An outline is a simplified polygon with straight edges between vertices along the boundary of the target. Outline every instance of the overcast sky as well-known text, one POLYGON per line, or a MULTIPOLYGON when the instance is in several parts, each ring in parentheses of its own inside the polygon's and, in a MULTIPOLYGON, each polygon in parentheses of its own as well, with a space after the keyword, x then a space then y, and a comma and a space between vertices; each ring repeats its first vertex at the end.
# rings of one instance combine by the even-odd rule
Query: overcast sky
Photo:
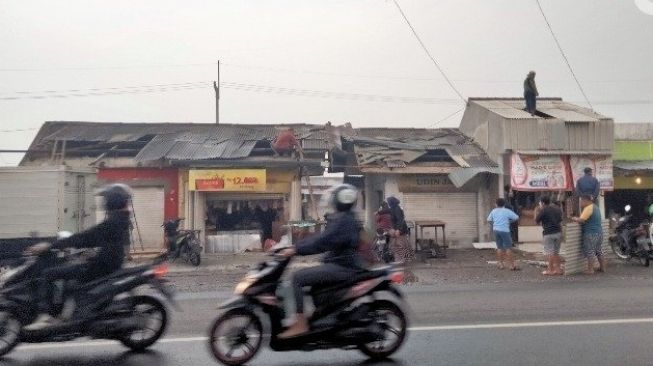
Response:
MULTIPOLYGON (((462 113, 441 121, 464 106, 425 54, 391 0, 271 1, 162 1, 29 1, 0 0, 0 149, 25 149, 44 120, 143 122, 215 122, 214 96, 210 81, 217 79, 217 59, 222 61, 221 123, 351 123, 356 127, 376 126, 401 127, 458 126, 462 113)), ((521 96, 523 78, 530 69, 536 70, 540 96, 558 96, 585 106, 585 102, 552 38, 534 0, 398 0, 401 7, 437 61, 464 97, 521 96)), ((653 2, 649 0, 541 0, 542 6, 594 109, 621 122, 653 122, 653 2)), ((15 164, 21 156, 0 153, 0 165, 15 164)))

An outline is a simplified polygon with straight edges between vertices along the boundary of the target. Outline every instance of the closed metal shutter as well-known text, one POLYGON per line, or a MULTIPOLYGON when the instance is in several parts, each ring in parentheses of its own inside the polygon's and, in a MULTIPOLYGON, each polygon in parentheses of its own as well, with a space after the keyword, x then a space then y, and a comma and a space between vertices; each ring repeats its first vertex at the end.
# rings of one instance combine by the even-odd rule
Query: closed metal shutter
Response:
MULTIPOLYGON (((133 213, 132 222, 133 226, 132 235, 132 249, 137 252, 146 251, 146 252, 163 250, 164 246, 163 229, 161 226, 164 220, 164 191, 163 187, 133 187, 133 213)), ((101 198, 98 198, 97 205, 97 218, 98 222, 102 221, 106 214, 101 210, 102 204, 101 198)))
MULTIPOLYGON (((477 193, 463 192, 459 193, 404 193, 402 205, 404 209, 407 221, 418 221, 439 220, 446 223, 446 233, 447 241, 456 241, 464 243, 470 243, 478 239, 478 232, 477 193)), ((432 235, 432 229, 428 234, 432 235)), ((425 229, 425 237, 427 232, 425 229)))

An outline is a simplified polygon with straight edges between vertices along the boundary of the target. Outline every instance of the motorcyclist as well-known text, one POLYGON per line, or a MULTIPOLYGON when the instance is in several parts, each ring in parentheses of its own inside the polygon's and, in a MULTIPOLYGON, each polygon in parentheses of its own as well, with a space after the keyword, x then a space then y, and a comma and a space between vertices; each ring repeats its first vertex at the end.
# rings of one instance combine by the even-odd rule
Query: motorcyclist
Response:
MULTIPOLYGON (((129 241, 130 215, 129 205, 132 195, 131 190, 126 184, 111 184, 102 188, 97 194, 104 198, 104 207, 106 211, 106 220, 87 230, 56 241, 52 245, 40 244, 29 249, 27 254, 36 254, 52 248, 56 249, 71 248, 99 248, 98 254, 85 263, 65 265, 45 270, 39 286, 39 309, 46 314, 41 315, 30 327, 37 329, 56 323, 61 319, 54 319, 47 314, 51 304, 51 285, 58 280, 69 280, 76 279, 83 283, 87 283, 99 278, 110 274, 122 268, 125 255, 124 247, 129 241)), ((88 294, 78 294, 75 299, 73 317, 85 317, 92 309, 92 296, 85 296, 88 294)))
POLYGON ((361 227, 352 210, 357 201, 358 192, 354 186, 343 184, 334 188, 330 194, 330 204, 337 211, 327 216, 327 223, 325 229, 322 233, 305 239, 299 242, 294 249, 287 249, 281 252, 284 256, 301 255, 312 255, 326 252, 322 260, 323 264, 319 266, 300 270, 294 274, 292 282, 296 306, 296 322, 278 336, 282 338, 288 338, 298 336, 309 331, 309 324, 304 312, 304 287, 318 285, 324 286, 333 285, 349 279, 362 269, 362 262, 357 252, 361 227))

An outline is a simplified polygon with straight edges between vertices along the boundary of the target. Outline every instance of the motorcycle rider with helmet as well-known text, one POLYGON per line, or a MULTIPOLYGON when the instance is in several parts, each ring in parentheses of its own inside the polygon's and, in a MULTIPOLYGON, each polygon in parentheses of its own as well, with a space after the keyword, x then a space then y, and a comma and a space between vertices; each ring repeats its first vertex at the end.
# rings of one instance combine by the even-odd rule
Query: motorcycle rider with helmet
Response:
POLYGON ((303 269, 295 273, 292 281, 296 307, 295 323, 278 336, 281 338, 287 338, 299 336, 309 331, 309 324, 304 312, 304 287, 318 285, 323 286, 334 285, 352 278, 355 274, 363 269, 361 259, 357 252, 361 227, 352 210, 357 201, 358 192, 356 188, 348 184, 341 184, 332 190, 329 197, 331 207, 335 208, 336 212, 327 216, 327 223, 324 231, 317 235, 305 239, 299 242, 294 249, 286 249, 280 253, 285 256, 300 255, 310 255, 325 253, 320 266, 303 269))
MULTIPOLYGON (((33 329, 40 329, 61 320, 50 317, 47 313, 51 305, 51 286, 55 281, 77 279, 82 283, 87 283, 110 274, 121 269, 123 265, 125 254, 124 246, 130 242, 130 203, 132 196, 130 187, 124 184, 110 184, 98 191, 97 195, 103 197, 106 214, 106 219, 93 227, 84 231, 56 241, 52 245, 45 243, 28 248, 27 253, 32 255, 40 253, 50 249, 77 248, 99 248, 97 255, 85 263, 65 265, 44 270, 42 279, 39 285, 39 307, 43 314, 29 327, 33 329)), ((77 294, 75 301, 73 317, 85 317, 92 311, 93 302, 87 294, 77 294)))

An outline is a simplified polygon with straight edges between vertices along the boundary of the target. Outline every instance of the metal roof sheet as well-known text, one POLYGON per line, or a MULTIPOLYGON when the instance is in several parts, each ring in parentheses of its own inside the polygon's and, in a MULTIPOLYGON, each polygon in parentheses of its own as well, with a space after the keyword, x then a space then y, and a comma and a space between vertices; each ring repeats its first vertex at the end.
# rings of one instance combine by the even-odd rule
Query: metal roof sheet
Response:
POLYGON ((583 113, 573 110, 567 110, 559 108, 540 107, 538 106, 538 110, 551 116, 565 121, 572 122, 596 122, 599 120, 589 116, 583 113))
POLYGON ((653 170, 653 161, 613 161, 613 167, 617 169, 626 170, 640 171, 647 170, 653 170))

